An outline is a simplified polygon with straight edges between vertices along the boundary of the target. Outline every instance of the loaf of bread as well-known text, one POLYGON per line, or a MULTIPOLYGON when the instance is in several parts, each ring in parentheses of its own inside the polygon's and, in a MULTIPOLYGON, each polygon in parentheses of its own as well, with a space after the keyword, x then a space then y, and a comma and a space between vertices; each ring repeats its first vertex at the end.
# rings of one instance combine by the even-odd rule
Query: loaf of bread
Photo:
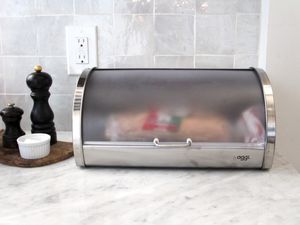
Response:
POLYGON ((230 140, 230 123, 224 118, 220 116, 210 114, 204 115, 194 114, 182 116, 175 116, 164 112, 154 111, 148 111, 150 112, 136 113, 126 113, 111 115, 108 119, 106 125, 106 130, 105 134, 107 139, 113 141, 153 141, 154 138, 159 138, 160 141, 179 142, 185 141, 188 137, 194 141, 209 142, 225 142, 230 140))

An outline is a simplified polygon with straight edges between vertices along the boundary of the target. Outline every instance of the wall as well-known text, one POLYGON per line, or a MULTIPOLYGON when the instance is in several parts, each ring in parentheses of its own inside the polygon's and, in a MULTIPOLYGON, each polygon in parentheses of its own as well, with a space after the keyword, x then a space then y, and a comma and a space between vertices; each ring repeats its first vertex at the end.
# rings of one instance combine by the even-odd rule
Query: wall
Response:
POLYGON ((50 102, 55 114, 56 126, 58 130, 71 130, 71 113, 73 93, 77 77, 68 76, 66 68, 65 29, 67 25, 98 25, 99 67, 111 67, 209 67, 213 68, 218 67, 248 67, 257 65, 260 27, 260 0, 97 0, 1 0, 0 15, 0 103, 1 109, 9 102, 14 102, 19 106, 24 109, 25 113, 22 124, 26 131, 30 129, 29 113, 32 106, 32 102, 29 96, 29 90, 26 86, 25 81, 26 76, 32 72, 34 64, 41 64, 45 70, 53 76, 54 83, 51 89, 52 94, 50 102))
POLYGON ((274 0, 270 0, 269 19, 268 45, 267 52, 267 71, 271 79, 276 99, 277 125, 277 150, 285 155, 296 167, 300 172, 300 146, 299 148, 300 133, 299 129, 300 123, 300 75, 300 57, 299 53, 300 49, 300 0, 288 0, 284 1, 274 0))

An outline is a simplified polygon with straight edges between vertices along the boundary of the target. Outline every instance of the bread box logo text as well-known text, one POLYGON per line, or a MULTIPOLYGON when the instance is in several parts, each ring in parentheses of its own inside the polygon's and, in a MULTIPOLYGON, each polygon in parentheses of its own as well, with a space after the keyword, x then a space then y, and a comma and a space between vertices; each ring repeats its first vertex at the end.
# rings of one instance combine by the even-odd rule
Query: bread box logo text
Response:
POLYGON ((240 161, 246 161, 250 159, 250 155, 239 155, 235 157, 234 158, 240 161))

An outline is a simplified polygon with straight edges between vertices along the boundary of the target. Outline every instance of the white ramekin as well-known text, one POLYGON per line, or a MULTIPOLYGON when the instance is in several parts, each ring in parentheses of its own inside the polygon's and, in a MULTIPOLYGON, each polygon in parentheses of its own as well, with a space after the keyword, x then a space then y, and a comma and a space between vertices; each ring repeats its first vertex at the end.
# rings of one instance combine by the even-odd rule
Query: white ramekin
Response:
POLYGON ((34 133, 36 134, 31 134, 20 136, 17 140, 19 147, 21 157, 25 159, 37 159, 42 158, 50 154, 50 135, 42 133, 34 133))

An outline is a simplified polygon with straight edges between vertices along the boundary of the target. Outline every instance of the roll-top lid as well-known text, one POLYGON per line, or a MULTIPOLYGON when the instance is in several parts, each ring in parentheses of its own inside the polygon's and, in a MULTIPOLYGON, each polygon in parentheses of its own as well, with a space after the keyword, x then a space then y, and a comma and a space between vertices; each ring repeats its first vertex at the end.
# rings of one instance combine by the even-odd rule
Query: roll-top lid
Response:
POLYGON ((260 82, 255 72, 251 69, 234 70, 228 69, 214 69, 210 70, 202 69, 130 69, 108 70, 95 69, 90 72, 85 89, 82 110, 82 129, 84 142, 152 142, 156 139, 160 142, 185 142, 189 139, 194 143, 214 143, 218 142, 235 143, 251 143, 260 144, 265 142, 265 122, 264 99, 260 82))

